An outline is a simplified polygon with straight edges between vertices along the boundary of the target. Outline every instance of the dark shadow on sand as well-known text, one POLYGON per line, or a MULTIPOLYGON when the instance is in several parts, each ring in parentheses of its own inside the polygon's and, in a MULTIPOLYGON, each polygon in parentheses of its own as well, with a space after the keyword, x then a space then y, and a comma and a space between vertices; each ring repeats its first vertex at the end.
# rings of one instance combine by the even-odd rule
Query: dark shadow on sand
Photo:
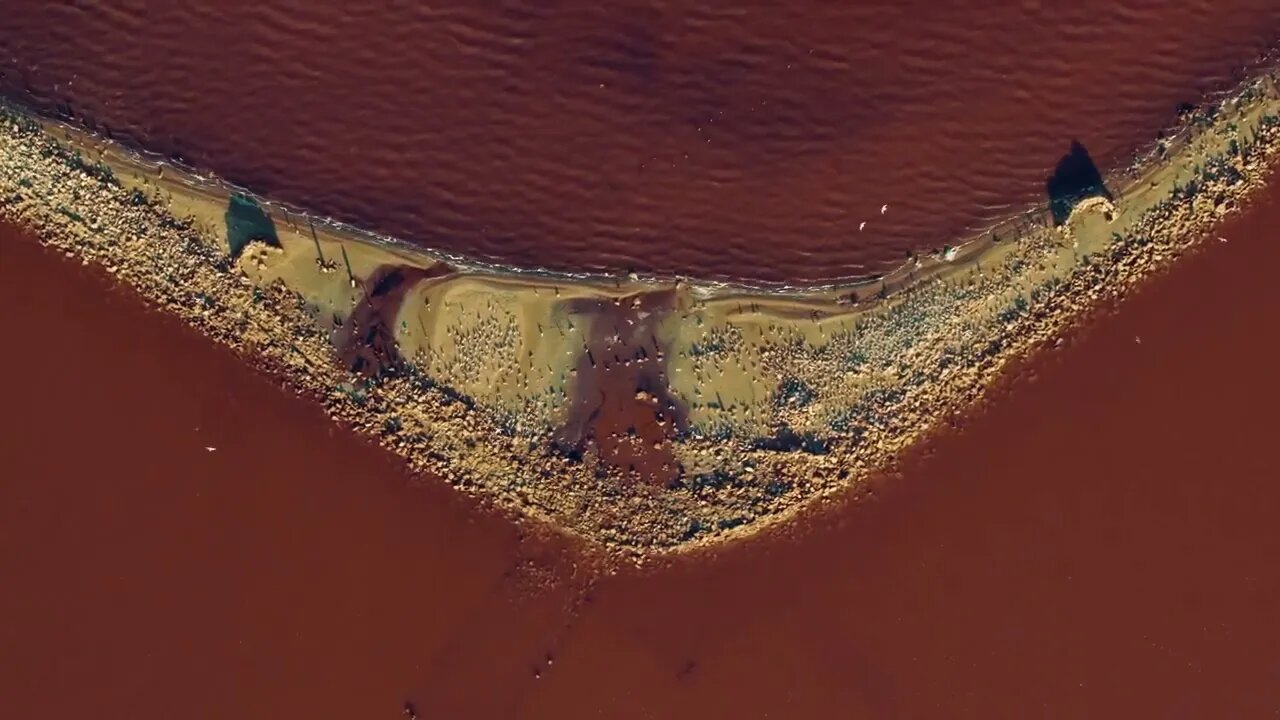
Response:
POLYGON ((1064 223, 1076 205, 1086 198, 1100 196, 1110 200, 1114 197, 1106 187, 1104 181, 1096 165, 1086 149, 1078 140, 1073 140, 1068 153, 1060 159, 1053 173, 1045 184, 1055 227, 1064 223))
POLYGON ((255 240, 264 242, 274 247, 280 247, 278 236, 272 220, 263 210, 255 200, 243 194, 238 193, 231 195, 224 218, 231 258, 237 258, 248 244, 255 240))

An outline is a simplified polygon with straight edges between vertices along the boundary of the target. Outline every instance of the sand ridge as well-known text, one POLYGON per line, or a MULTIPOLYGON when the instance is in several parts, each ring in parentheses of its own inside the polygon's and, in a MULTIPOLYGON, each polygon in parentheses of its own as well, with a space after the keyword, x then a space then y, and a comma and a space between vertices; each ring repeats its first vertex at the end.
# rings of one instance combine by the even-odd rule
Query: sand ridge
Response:
POLYGON ((1026 214, 875 281, 778 293, 679 278, 583 278, 493 271, 324 223, 169 166, 152 165, 99 138, 7 109, 0 135, 0 214, 36 227, 45 242, 102 266, 149 297, 323 402, 330 413, 465 491, 634 557, 697 547, 751 534, 854 486, 948 415, 976 401, 1008 361, 1055 339, 1084 313, 1167 264, 1265 179, 1280 131, 1280 105, 1271 76, 1264 73, 1219 102, 1204 105, 1175 136, 1127 174, 1112 177, 1113 197, 1084 199, 1061 226, 1054 226, 1047 211, 1026 214), (266 228, 247 240, 239 236, 233 210, 266 228))

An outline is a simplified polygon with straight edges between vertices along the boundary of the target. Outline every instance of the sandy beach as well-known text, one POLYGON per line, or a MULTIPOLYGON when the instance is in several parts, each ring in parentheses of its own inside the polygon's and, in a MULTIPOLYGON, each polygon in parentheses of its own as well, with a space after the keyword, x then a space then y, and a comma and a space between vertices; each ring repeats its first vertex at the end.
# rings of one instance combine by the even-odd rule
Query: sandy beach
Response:
POLYGON ((580 277, 496 270, 314 219, 169 166, 147 162, 102 139, 10 109, 0 145, 2 210, 7 218, 30 225, 50 244, 99 264, 158 303, 325 404, 329 413, 467 492, 633 557, 680 550, 747 535, 862 482, 950 415, 975 402, 1008 361, 1057 339, 1080 315, 1164 266, 1264 181, 1273 151, 1280 101, 1269 69, 1233 92, 1203 104, 1148 152, 1080 197, 1055 221, 1053 207, 1018 216, 979 236, 957 240, 881 279, 781 293, 683 278, 580 277))

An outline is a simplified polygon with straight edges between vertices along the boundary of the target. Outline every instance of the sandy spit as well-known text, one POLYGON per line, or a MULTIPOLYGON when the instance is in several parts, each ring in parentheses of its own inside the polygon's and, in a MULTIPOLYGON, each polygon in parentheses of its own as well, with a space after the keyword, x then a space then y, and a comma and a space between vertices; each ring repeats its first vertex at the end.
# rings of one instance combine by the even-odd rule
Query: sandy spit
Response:
POLYGON ((473 266, 314 219, 182 170, 147 162, 100 138, 7 107, 0 118, 0 217, 34 228, 46 244, 103 267, 146 297, 325 405, 331 415, 456 486, 517 515, 567 531, 631 559, 698 548, 756 533, 857 485, 945 419, 978 401, 1010 360, 1054 343, 1100 303, 1113 301, 1184 253, 1267 179, 1280 137, 1280 97, 1269 71, 1197 110, 1149 155, 1108 178, 1109 195, 1079 199, 1066 222, 1055 225, 1046 212, 1026 214, 874 281, 780 293, 673 278, 587 278, 524 274, 473 266))

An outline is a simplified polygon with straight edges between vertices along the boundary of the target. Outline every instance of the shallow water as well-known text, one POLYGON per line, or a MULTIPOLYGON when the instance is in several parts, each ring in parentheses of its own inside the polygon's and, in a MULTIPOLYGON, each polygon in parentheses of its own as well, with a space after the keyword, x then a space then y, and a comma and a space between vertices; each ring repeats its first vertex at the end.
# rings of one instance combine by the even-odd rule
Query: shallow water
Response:
POLYGON ((1075 138, 1105 167, 1121 161, 1174 119, 1177 105, 1231 83, 1236 71, 1280 38, 1280 6, 1270 0, 1210 2, 949 3, 945 8, 924 0, 859 7, 805 2, 772 9, 730 10, 662 1, 601 10, 589 3, 505 3, 480 9, 391 2, 376 9, 335 2, 53 3, 17 0, 0 25, 0 93, 55 111, 59 106, 133 144, 192 163, 270 196, 425 245, 506 264, 574 270, 639 271, 784 282, 815 281, 883 271, 900 263, 909 252, 936 249, 963 233, 1044 198, 1045 180, 1075 138))
POLYGON ((1279 534, 1280 492, 1269 456, 1280 382, 1272 367, 1280 336, 1270 272, 1280 258, 1280 185, 1246 215, 1221 227, 1209 245, 1056 349, 1018 368, 983 410, 904 459, 899 474, 876 484, 868 498, 812 515, 796 526, 711 554, 587 582, 586 560, 552 541, 527 537, 431 481, 410 483, 399 466, 169 318, 149 312, 78 265, 8 235, 0 239, 0 327, 31 351, 0 353, 0 368, 10 380, 0 461, 0 614, 0 687, 14 716, 50 719, 91 710, 96 717, 397 717, 406 698, 426 717, 1157 717, 1260 717, 1280 709, 1279 534))
MULTIPOLYGON (((0 226, 0 324, 5 334, 0 370, 9 381, 0 431, 0 687, 6 718, 186 718, 399 717, 401 705, 425 679, 484 661, 486 683, 503 676, 524 682, 575 596, 572 581, 548 586, 566 557, 556 542, 520 542, 521 529, 430 479, 413 480, 396 460, 331 423, 318 407, 294 397, 174 318, 144 309, 136 298, 91 271, 0 226)), ((486 689, 463 683, 456 692, 479 696, 486 689)))
POLYGON ((1280 382, 1272 367, 1280 346, 1279 303, 1269 274, 1280 256, 1280 186, 1274 186, 1250 213, 1221 227, 1211 243, 1054 351, 1028 362, 1010 376, 983 410, 904 458, 899 474, 884 481, 861 503, 828 511, 785 537, 764 538, 662 571, 628 577, 603 589, 545 694, 534 699, 529 717, 555 717, 565 709, 598 703, 613 717, 1265 717, 1280 709, 1280 571, 1273 560, 1280 551, 1280 494, 1270 453, 1280 382))

